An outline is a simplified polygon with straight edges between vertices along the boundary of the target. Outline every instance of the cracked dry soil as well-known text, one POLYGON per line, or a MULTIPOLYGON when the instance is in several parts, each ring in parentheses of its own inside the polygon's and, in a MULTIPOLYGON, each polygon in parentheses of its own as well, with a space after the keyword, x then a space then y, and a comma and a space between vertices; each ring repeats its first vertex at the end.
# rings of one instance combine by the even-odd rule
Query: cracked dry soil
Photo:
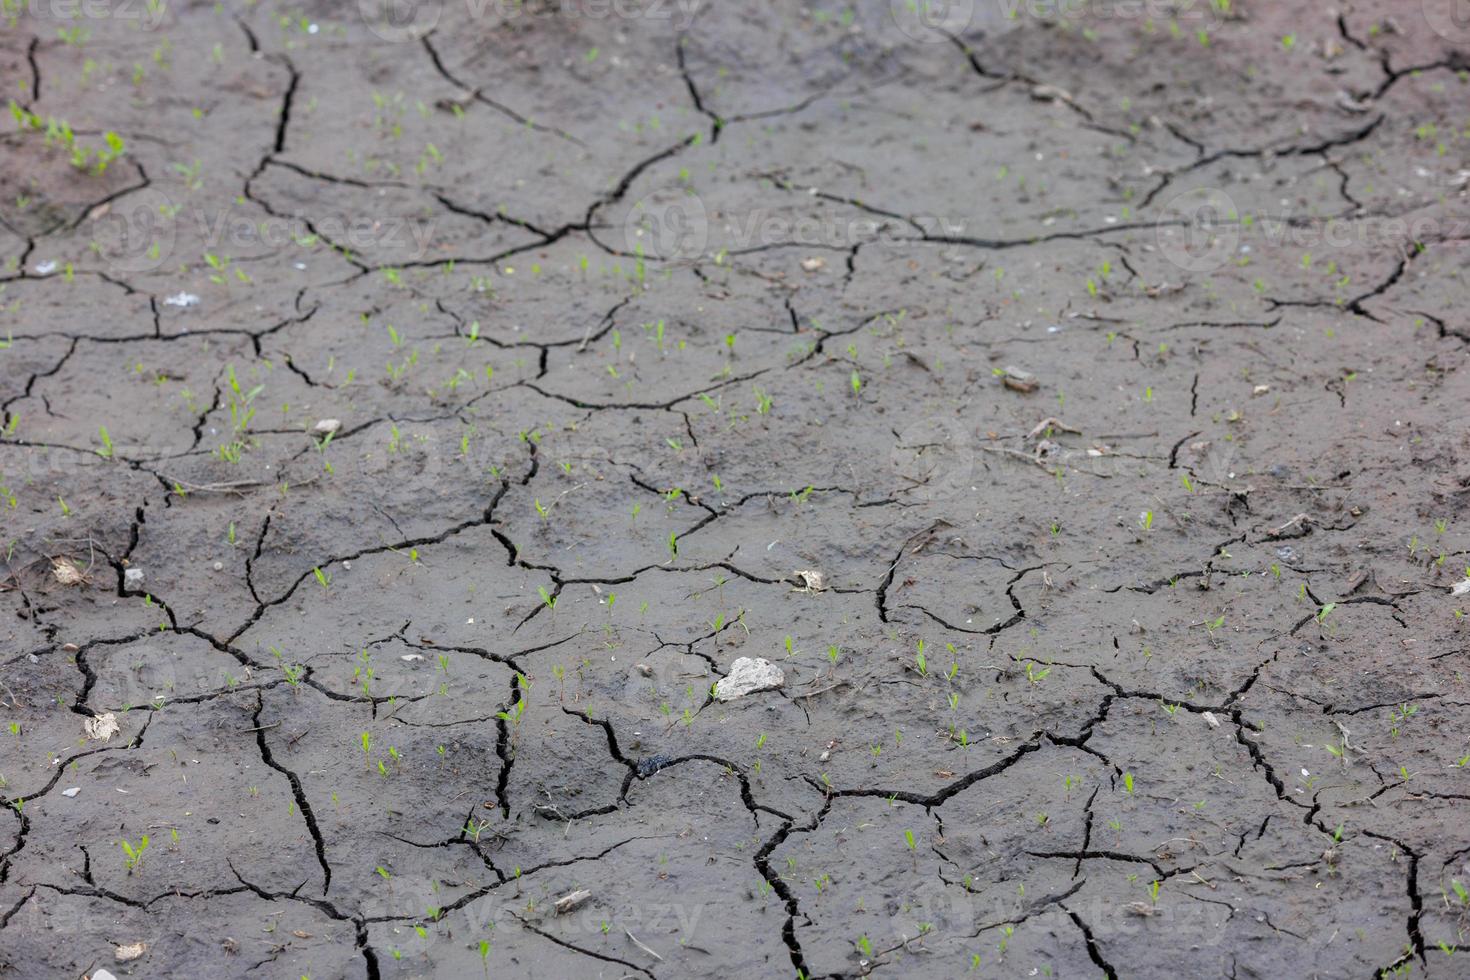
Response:
POLYGON ((1468 44, 1455 46, 1414 3, 1348 12, 1254 2, 1206 25, 1136 17, 1008 18, 981 5, 953 34, 924 33, 883 2, 822 10, 772 2, 600 18, 571 5, 440 5, 432 29, 394 34, 344 4, 261 1, 57 20, 54 5, 7 6, 0 61, 15 109, 1 159, 0 523, 8 560, 0 590, 0 977, 634 977, 639 976, 1466 977, 1470 698, 1460 582, 1470 561, 1470 326, 1466 319, 1468 44), (786 685, 724 704, 710 691, 738 656, 776 662, 786 685), (120 730, 94 739, 83 723, 110 714, 120 730))

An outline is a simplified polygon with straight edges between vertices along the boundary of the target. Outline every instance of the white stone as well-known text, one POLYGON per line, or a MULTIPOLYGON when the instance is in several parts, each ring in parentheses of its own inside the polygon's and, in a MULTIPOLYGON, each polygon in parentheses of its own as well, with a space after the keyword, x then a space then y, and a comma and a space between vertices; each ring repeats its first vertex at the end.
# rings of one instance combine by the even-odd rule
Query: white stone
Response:
POLYGON ((729 673, 715 685, 715 697, 722 701, 730 701, 755 692, 779 688, 784 685, 784 674, 778 666, 762 658, 739 657, 732 663, 729 673))

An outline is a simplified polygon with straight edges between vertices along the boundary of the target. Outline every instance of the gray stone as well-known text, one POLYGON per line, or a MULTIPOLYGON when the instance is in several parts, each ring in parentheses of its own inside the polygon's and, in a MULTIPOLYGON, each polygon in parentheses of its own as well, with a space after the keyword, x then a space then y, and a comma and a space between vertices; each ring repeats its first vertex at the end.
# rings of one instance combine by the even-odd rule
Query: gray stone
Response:
POLYGON ((760 691, 781 688, 784 684, 784 673, 778 666, 762 658, 739 657, 732 663, 729 673, 716 684, 714 694, 719 701, 730 701, 760 691))

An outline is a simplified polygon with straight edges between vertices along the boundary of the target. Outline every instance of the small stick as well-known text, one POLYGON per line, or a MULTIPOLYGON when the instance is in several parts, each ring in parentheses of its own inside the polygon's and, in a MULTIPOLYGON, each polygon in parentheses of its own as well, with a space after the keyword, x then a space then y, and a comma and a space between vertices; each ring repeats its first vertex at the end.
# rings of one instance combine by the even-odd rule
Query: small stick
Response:
POLYGON ((628 938, 640 949, 662 963, 663 957, 648 946, 640 941, 625 927, 624 931, 628 938))
POLYGON ((1048 417, 1043 419, 1028 433, 1027 438, 1034 440, 1049 428, 1076 434, 1082 434, 1081 430, 1071 427, 1055 417, 1048 417))

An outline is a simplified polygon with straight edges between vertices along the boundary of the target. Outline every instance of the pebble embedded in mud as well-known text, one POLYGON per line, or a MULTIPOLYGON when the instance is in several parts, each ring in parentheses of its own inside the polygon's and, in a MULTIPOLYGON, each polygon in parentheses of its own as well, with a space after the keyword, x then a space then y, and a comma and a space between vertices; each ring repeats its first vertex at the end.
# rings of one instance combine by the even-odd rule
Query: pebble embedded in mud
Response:
POLYGON ((1022 393, 1029 393, 1036 390, 1039 384, 1035 375, 1030 372, 1014 366, 1006 366, 1002 374, 1002 383, 1009 389, 1022 393))

